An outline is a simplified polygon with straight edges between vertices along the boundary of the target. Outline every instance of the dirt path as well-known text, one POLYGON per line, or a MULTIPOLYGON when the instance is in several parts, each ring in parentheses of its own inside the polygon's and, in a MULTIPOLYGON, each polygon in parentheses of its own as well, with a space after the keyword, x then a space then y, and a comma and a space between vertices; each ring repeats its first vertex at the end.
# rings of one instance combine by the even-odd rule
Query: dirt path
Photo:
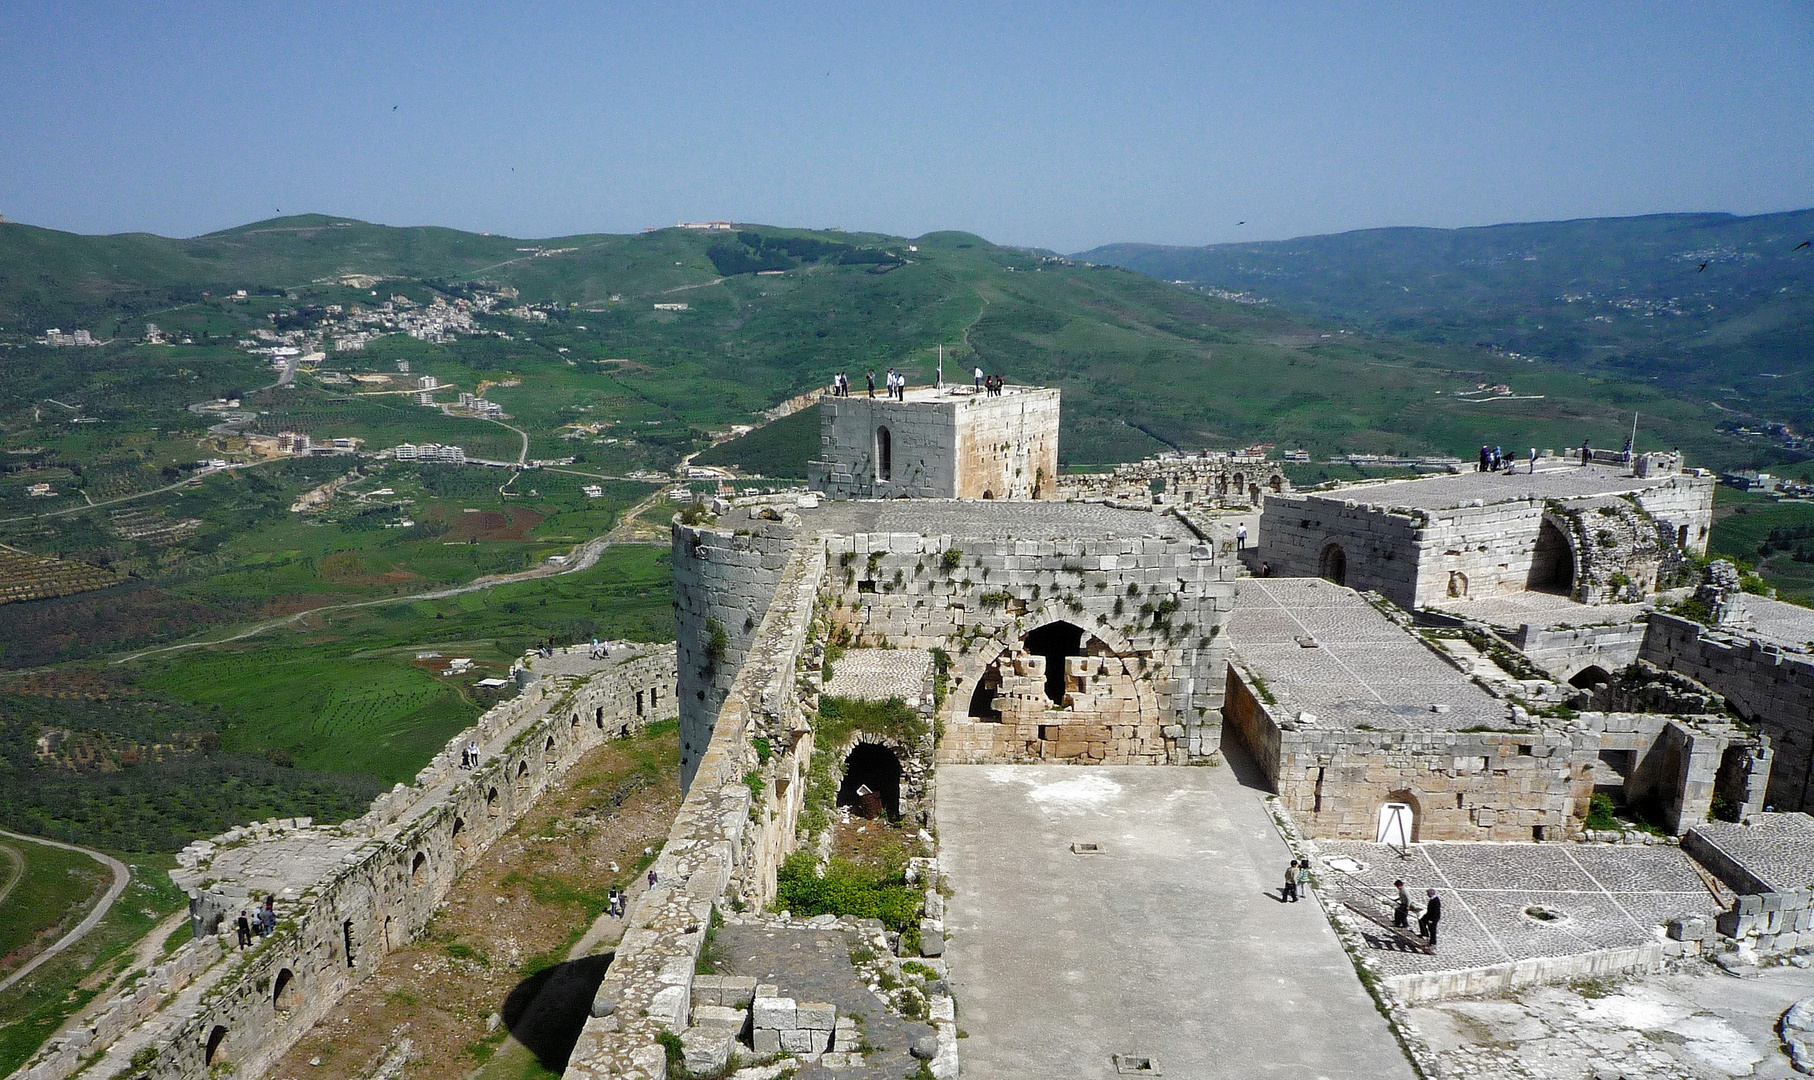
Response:
POLYGON ((61 939, 36 956, 24 966, 0 982, 0 993, 4 991, 46 962, 80 940, 100 922, 123 892, 130 880, 130 871, 125 864, 100 852, 68 844, 20 834, 0 829, 0 836, 67 850, 86 855, 106 865, 113 874, 113 881, 98 903, 81 922, 61 939))
POLYGON ((10 866, 10 873, 4 885, 0 887, 0 903, 3 903, 22 877, 25 866, 23 855, 14 848, 4 845, 0 845, 0 852, 7 860, 10 866))
POLYGON ((607 548, 619 544, 650 543, 633 535, 637 516, 660 501, 664 491, 659 490, 625 513, 609 533, 591 539, 572 549, 567 563, 559 565, 545 563, 529 569, 510 574, 485 576, 468 583, 425 592, 323 606, 259 623, 223 638, 183 643, 140 651, 112 661, 114 665, 125 664, 151 655, 228 643, 252 637, 270 630, 297 623, 313 615, 424 600, 446 599, 506 584, 579 572, 593 567, 607 548))
MULTIPOLYGON (((185 486, 195 477, 189 477, 172 484, 149 490, 98 502, 90 502, 84 505, 40 513, 0 519, 0 524, 37 519, 54 518, 119 504, 171 491, 185 486)), ((258 467, 287 459, 271 458, 260 461, 237 464, 220 471, 227 472, 258 467)))

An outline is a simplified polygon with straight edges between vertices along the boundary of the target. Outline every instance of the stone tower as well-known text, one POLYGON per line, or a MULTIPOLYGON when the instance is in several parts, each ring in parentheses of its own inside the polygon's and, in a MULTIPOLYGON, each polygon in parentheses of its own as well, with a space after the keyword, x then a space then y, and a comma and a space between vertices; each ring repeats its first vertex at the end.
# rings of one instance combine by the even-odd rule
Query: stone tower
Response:
POLYGON ((908 389, 904 399, 822 396, 820 459, 808 463, 809 485, 839 499, 934 498, 1027 500, 1057 497, 1056 485, 1060 392, 1055 388, 1010 386, 994 397, 961 387, 908 389))

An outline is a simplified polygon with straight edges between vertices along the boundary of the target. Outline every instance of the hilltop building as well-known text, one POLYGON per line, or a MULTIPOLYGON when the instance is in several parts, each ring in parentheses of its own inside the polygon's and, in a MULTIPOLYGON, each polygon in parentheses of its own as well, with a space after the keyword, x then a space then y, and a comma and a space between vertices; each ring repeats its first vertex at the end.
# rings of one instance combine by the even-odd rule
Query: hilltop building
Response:
POLYGON ((1060 394, 1056 388, 1008 386, 998 395, 988 395, 966 386, 907 389, 903 399, 826 396, 821 399, 821 449, 819 459, 808 463, 809 486, 838 498, 1052 499, 1058 496, 1057 457, 1060 394))

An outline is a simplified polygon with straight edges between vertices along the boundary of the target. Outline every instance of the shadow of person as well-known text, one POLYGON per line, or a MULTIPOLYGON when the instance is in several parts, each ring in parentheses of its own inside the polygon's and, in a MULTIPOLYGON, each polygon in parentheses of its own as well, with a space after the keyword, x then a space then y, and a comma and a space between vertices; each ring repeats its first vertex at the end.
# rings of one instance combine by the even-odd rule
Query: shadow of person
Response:
POLYGON ((588 1017, 595 994, 615 954, 607 952, 551 966, 518 983, 507 995, 500 1010, 503 1022, 513 1038, 532 1053, 544 1068, 557 1074, 563 1071, 588 1017))

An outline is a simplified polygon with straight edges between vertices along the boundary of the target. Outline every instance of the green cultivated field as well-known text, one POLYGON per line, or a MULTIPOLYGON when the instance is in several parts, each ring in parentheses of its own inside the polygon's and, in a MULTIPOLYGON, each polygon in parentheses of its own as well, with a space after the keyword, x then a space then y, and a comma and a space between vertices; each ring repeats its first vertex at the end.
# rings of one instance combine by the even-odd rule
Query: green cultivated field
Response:
POLYGON ((0 839, 0 887, 13 880, 13 885, 0 902, 0 977, 12 973, 73 927, 112 880, 106 868, 88 855, 5 837, 0 839))
POLYGON ((1778 593, 1778 599, 1814 606, 1814 503, 1778 501, 1760 493, 1750 493, 1723 486, 1716 490, 1715 524, 1710 540, 1709 555, 1726 557, 1754 567, 1778 593), (1797 538, 1785 545, 1766 544, 1773 532, 1782 537, 1785 533, 1797 538))
MULTIPOLYGON (((126 890, 98 925, 79 942, 0 995, 0 1073, 9 1072, 26 1060, 67 1017, 100 995, 119 989, 119 974, 130 964, 129 950, 164 918, 186 907, 186 898, 167 877, 173 857, 136 855, 113 851, 114 856, 127 863, 133 877, 126 890)), ((83 855, 84 860, 99 870, 99 864, 83 855)))

